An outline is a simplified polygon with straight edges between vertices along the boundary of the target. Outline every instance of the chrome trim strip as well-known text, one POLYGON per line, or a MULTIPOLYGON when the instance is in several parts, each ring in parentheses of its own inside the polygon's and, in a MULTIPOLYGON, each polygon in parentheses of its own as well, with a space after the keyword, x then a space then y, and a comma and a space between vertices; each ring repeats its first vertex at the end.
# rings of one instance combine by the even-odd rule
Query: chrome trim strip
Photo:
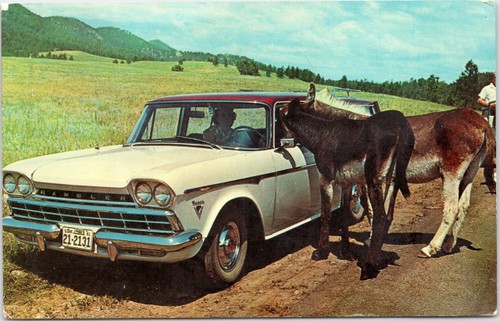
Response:
POLYGON ((317 214, 316 214, 304 220, 290 226, 284 229, 278 231, 272 234, 265 236, 265 241, 266 241, 273 238, 283 234, 296 228, 300 226, 315 220, 319 218, 321 215, 321 213, 317 214))
POLYGON ((142 235, 134 235, 109 232, 97 232, 95 236, 97 242, 100 246, 107 247, 109 241, 117 247, 125 249, 136 249, 157 250, 169 252, 177 251, 193 245, 201 241, 202 237, 201 233, 194 231, 186 231, 170 237, 161 237, 142 235))
POLYGON ((284 175, 300 171, 307 170, 312 167, 316 166, 316 164, 308 164, 296 167, 279 171, 246 178, 230 181, 218 183, 210 185, 202 186, 185 190, 184 194, 201 191, 205 191, 209 189, 220 187, 235 185, 242 184, 253 184, 257 185, 264 179, 272 177, 284 175))

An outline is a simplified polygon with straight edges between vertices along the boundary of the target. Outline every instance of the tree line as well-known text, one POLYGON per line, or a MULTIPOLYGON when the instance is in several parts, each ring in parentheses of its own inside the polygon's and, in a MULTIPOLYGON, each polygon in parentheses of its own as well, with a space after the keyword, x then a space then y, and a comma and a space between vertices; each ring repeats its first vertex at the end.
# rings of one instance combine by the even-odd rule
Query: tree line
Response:
POLYGON ((427 78, 414 79, 412 78, 408 81, 386 81, 382 83, 376 83, 372 81, 362 80, 357 80, 349 81, 344 75, 340 80, 336 81, 327 80, 324 84, 339 87, 357 89, 368 92, 392 95, 412 99, 426 101, 457 107, 466 107, 475 109, 479 109, 477 102, 478 94, 482 88, 492 81, 493 72, 488 72, 480 73, 476 64, 470 59, 466 64, 459 77, 453 82, 449 84, 440 80, 436 75, 431 75, 427 78))
POLYGON ((41 53, 36 53, 30 56, 33 58, 42 58, 51 59, 64 60, 68 60, 72 61, 74 60, 73 56, 69 56, 69 58, 66 53, 62 53, 58 55, 56 54, 52 54, 50 51, 45 55, 41 53))
POLYGON ((316 74, 309 70, 296 67, 281 67, 277 68, 271 65, 265 65, 248 59, 237 62, 236 66, 242 75, 249 75, 260 76, 259 69, 266 72, 267 77, 272 73, 276 73, 278 78, 298 79, 307 82, 313 82, 317 84, 345 88, 356 89, 367 92, 397 96, 412 99, 433 102, 458 107, 479 108, 476 102, 481 89, 492 81, 493 72, 480 73, 476 64, 471 60, 466 63, 464 71, 460 74, 459 78, 450 84, 440 80, 436 75, 431 75, 427 78, 413 79, 406 81, 386 81, 382 83, 377 83, 373 81, 363 80, 348 80, 345 75, 338 80, 326 79, 318 73, 316 74))

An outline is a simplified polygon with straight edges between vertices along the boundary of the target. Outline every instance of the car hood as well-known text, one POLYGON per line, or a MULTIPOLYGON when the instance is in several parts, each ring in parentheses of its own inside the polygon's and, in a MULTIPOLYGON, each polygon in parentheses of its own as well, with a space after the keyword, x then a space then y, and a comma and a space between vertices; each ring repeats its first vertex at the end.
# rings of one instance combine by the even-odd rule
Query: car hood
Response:
MULTIPOLYGON (((18 171, 32 178, 34 182, 39 183, 78 186, 86 186, 110 188, 125 188, 132 179, 156 179, 167 183, 177 193, 181 193, 184 189, 213 184, 225 179, 236 179, 243 175, 240 171, 235 170, 242 158, 249 158, 248 155, 255 153, 235 150, 218 150, 200 147, 168 145, 170 146, 131 146, 127 147, 117 146, 105 148, 64 153, 35 158, 9 165, 5 170, 18 171), (232 171, 229 166, 236 167, 232 171)), ((255 173, 261 171, 258 166, 254 166, 255 173)))

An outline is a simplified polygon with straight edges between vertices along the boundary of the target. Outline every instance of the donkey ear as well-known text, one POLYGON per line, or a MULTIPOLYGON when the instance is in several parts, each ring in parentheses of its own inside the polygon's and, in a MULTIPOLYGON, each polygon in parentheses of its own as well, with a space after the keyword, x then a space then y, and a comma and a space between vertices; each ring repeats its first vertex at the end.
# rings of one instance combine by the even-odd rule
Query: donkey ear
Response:
POLYGON ((288 105, 288 114, 291 115, 295 114, 300 108, 300 102, 299 98, 294 98, 288 105))
POLYGON ((314 83, 311 82, 309 88, 309 89, 307 93, 306 103, 308 103, 308 104, 314 101, 315 100, 316 90, 314 83))

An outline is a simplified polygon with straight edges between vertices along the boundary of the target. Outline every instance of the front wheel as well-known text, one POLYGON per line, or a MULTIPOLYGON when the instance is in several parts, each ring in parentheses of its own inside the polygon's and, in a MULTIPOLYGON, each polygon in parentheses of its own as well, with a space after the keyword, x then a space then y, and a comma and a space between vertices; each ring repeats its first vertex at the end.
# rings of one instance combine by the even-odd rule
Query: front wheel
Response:
POLYGON ((210 246, 206 252, 204 257, 205 269, 208 275, 216 285, 222 285, 234 282, 239 278, 243 270, 247 253, 248 246, 247 235, 247 228, 245 220, 240 214, 230 212, 218 219, 212 229, 212 236, 210 246))

